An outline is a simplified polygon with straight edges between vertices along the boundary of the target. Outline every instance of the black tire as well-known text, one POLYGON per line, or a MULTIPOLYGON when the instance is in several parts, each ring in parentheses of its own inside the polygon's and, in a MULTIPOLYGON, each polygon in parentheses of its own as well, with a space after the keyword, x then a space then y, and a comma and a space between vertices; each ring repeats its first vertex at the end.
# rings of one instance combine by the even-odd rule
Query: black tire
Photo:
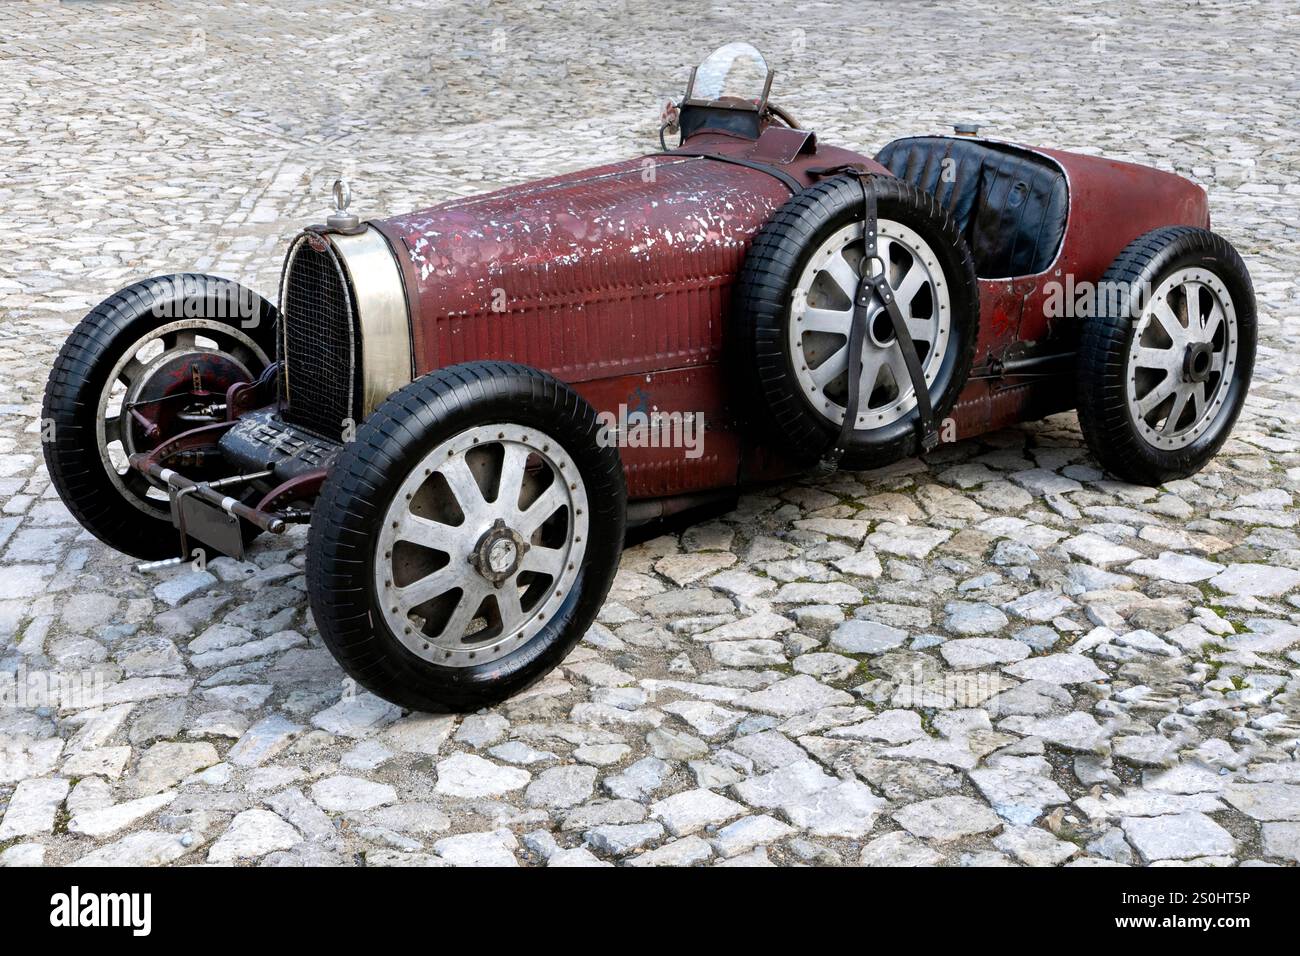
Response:
POLYGON ((179 539, 164 506, 144 512, 114 482, 101 457, 96 420, 101 394, 116 363, 142 338, 178 318, 198 318, 239 329, 273 361, 275 353, 276 309, 272 304, 230 280, 201 274, 181 274, 141 280, 104 300, 77 325, 56 358, 46 386, 43 405, 43 453, 50 477, 62 500, 82 526, 111 547, 134 556, 151 560, 174 556, 179 552, 179 539), (242 328, 246 315, 258 317, 256 326, 242 328))
POLYGON ((354 441, 345 446, 314 507, 307 556, 308 588, 315 621, 329 649, 351 677, 376 694, 402 706, 428 712, 471 711, 506 698, 526 688, 559 664, 590 626, 602 604, 617 570, 625 531, 626 485, 618 449, 598 444, 599 423, 595 412, 586 401, 554 377, 524 365, 498 362, 473 362, 436 370, 394 393, 363 423, 354 441), (376 607, 375 564, 380 528, 388 507, 412 469, 439 444, 471 428, 500 421, 541 430, 560 443, 577 466, 585 484, 590 512, 586 550, 573 585, 546 625, 531 639, 495 660, 466 666, 439 666, 404 647, 376 607))
POLYGON ((1083 434, 1091 452, 1106 470, 1125 481, 1154 486, 1196 473, 1214 456, 1228 437, 1245 400, 1253 370, 1257 336, 1256 303, 1250 276, 1240 256, 1225 239, 1205 229, 1181 226, 1160 228, 1136 239, 1123 250, 1104 275, 1095 315, 1084 319, 1078 359, 1078 415, 1083 434), (1176 272, 1186 268, 1205 269, 1219 278, 1231 296, 1237 324, 1237 363, 1220 408, 1204 434, 1179 449, 1156 448, 1140 433, 1126 398, 1126 367, 1144 294, 1176 272))
MULTIPOLYGON (((827 452, 840 428, 812 406, 797 378, 787 336, 793 291, 807 263, 822 243, 843 226, 862 220, 862 191, 857 179, 838 175, 795 194, 759 232, 745 260, 735 291, 731 349, 758 414, 751 419, 762 440, 774 437, 800 462, 814 462, 827 452)), ((979 303, 973 259, 953 220, 930 194, 892 177, 876 176, 871 179, 877 195, 879 219, 897 221, 917 232, 935 252, 948 286, 951 314, 951 335, 930 393, 937 423, 950 413, 970 371, 978 334, 979 303)), ((880 428, 858 430, 842 461, 845 468, 875 468, 918 453, 917 421, 920 413, 914 406, 905 416, 880 428)))

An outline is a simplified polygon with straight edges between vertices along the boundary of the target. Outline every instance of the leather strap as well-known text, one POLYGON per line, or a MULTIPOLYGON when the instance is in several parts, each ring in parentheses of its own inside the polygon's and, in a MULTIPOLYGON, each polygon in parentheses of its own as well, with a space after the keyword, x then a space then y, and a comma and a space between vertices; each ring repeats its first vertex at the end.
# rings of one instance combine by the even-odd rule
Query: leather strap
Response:
POLYGON ((878 299, 889 317, 895 334, 895 344, 900 348, 917 401, 919 441, 924 452, 932 450, 939 443, 931 399, 914 343, 887 277, 884 262, 879 273, 872 276, 870 269, 873 260, 878 260, 878 211, 876 194, 871 182, 871 176, 854 167, 838 167, 833 172, 855 175, 863 191, 863 238, 864 258, 855 297, 848 344, 848 393, 844 418, 835 442, 823 462, 831 468, 837 467, 849 445, 856 429, 860 398, 862 356, 871 304, 878 299))
POLYGON ((663 155, 677 156, 691 158, 705 158, 741 166, 763 172, 779 180, 794 194, 800 192, 804 187, 795 177, 776 167, 768 164, 710 152, 687 152, 672 150, 663 155))

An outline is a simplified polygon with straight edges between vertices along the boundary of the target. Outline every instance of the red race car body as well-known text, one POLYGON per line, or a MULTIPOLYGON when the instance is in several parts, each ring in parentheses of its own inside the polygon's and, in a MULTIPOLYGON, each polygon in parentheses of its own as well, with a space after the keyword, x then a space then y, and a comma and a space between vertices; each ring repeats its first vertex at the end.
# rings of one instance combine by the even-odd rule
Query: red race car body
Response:
MULTIPOLYGON (((472 359, 507 359, 544 369, 572 385, 600 410, 646 409, 702 414, 709 434, 706 452, 694 460, 668 448, 623 448, 630 497, 671 496, 735 485, 749 477, 775 477, 784 467, 741 429, 729 382, 726 330, 733 286, 754 235, 792 195, 788 186, 765 170, 666 152, 520 185, 376 222, 400 261, 410 310, 413 375, 472 359)), ((1051 282, 1095 283, 1130 240, 1162 225, 1210 226, 1204 190, 1181 177, 1146 167, 1064 151, 952 137, 913 141, 921 164, 941 165, 955 147, 1020 158, 1063 179, 1067 198, 1057 250, 1045 267, 1031 274, 979 279, 980 325, 974 371, 953 412, 960 438, 1072 407, 1073 382, 1058 377, 1018 379, 997 374, 1008 362, 1074 351, 1075 329, 1052 322, 1044 310, 1051 282)), ((683 148, 760 161, 785 171, 803 186, 816 181, 810 171, 852 163, 887 176, 895 173, 868 156, 818 142, 815 137, 772 124, 756 140, 706 131, 684 141, 683 148)))

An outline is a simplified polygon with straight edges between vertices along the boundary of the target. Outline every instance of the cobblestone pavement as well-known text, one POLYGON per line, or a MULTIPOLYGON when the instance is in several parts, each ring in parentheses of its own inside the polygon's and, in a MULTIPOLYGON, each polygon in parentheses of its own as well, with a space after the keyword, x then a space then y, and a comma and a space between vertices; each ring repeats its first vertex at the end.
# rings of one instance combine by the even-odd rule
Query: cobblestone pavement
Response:
POLYGON ((219 11, 198 4, 10 3, 0 47, 0 263, 0 673, 103 675, 103 706, 23 705, 11 686, 0 719, 0 863, 513 864, 1283 864, 1300 860, 1300 540, 1293 494, 1300 484, 1300 382, 1297 343, 1300 195, 1294 58, 1300 26, 1291 3, 971 3, 958 15, 929 4, 856 5, 543 3, 438 6, 291 1, 219 11), (740 32, 772 54, 778 100, 827 139, 866 147, 974 117, 1001 136, 1142 161, 1189 175, 1210 189, 1215 224, 1246 256, 1260 300, 1261 342, 1253 392, 1231 442, 1201 475, 1154 490, 1110 481, 1093 466, 1071 414, 941 449, 930 461, 794 484, 745 497, 738 512, 631 548, 600 622, 561 669, 527 695, 465 719, 408 714, 348 687, 306 614, 300 536, 259 542, 251 563, 149 578, 81 532, 51 489, 41 460, 36 417, 55 349, 83 313, 118 287, 146 275, 200 269, 273 293, 287 236, 324 214, 328 184, 344 171, 363 214, 391 212, 652 149, 656 114, 700 55, 740 32))

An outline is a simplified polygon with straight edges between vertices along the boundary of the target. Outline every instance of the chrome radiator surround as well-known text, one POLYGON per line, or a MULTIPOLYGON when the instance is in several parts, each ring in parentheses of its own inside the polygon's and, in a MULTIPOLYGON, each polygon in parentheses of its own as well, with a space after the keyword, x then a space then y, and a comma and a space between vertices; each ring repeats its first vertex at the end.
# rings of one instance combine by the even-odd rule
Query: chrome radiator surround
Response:
POLYGON ((366 417, 393 392, 411 382, 413 375, 413 358, 409 310, 400 267, 388 242, 376 228, 367 225, 362 232, 352 235, 333 233, 327 236, 347 270, 355 297, 361 349, 360 384, 360 417, 366 417))

